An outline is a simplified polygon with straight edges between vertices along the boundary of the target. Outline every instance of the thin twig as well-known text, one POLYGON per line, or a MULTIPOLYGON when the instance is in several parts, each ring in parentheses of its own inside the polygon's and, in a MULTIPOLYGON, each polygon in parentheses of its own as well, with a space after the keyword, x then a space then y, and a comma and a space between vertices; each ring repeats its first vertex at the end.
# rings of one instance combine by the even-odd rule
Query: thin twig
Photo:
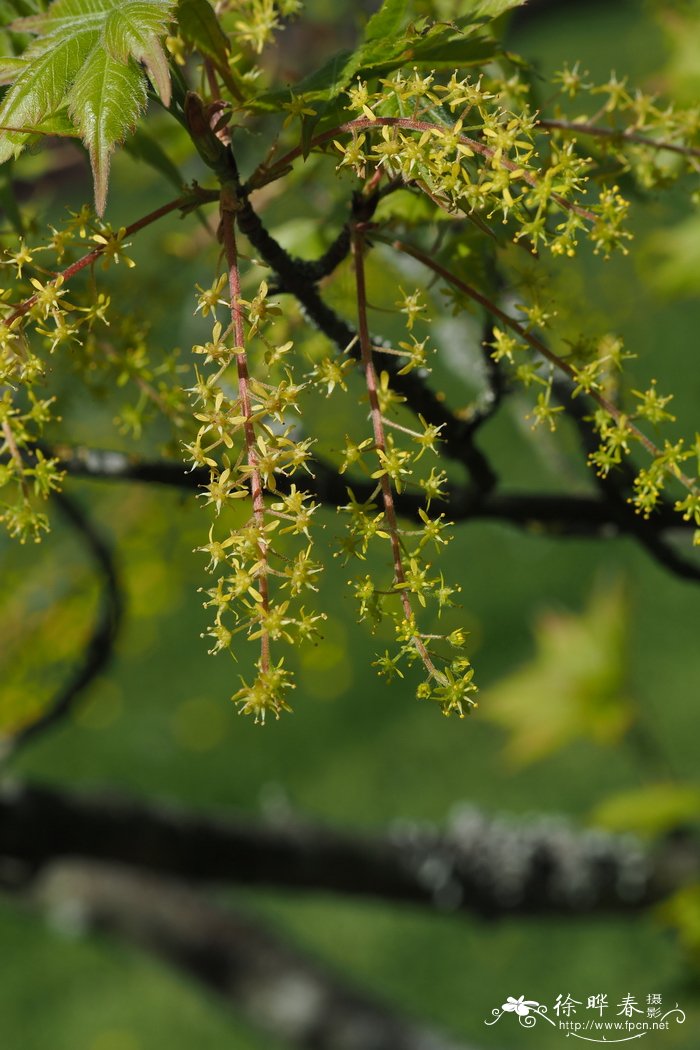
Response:
MULTIPOLYGON (((481 305, 491 314, 512 330, 532 348, 575 383, 577 382, 576 370, 535 336, 479 291, 453 274, 435 260, 411 244, 373 231, 374 238, 381 240, 395 249, 416 259, 473 300, 481 305)), ((660 449, 610 400, 596 390, 589 390, 588 395, 612 418, 642 445, 652 458, 657 458, 662 454, 660 449)), ((696 486, 692 479, 679 470, 668 470, 669 475, 676 479, 691 493, 696 493, 696 486)))
POLYGON ((576 133, 576 132, 595 137, 603 137, 621 141, 627 141, 687 156, 700 157, 700 147, 684 146, 664 140, 657 140, 641 134, 631 129, 624 129, 606 128, 592 123, 560 120, 541 119, 536 123, 541 127, 553 130, 576 133))
MULTIPOLYGON (((294 160, 318 146, 322 146, 331 141, 340 134, 351 133, 383 127, 399 127, 414 131, 444 134, 448 129, 436 123, 405 117, 377 117, 373 119, 362 117, 339 125, 314 137, 306 147, 298 146, 288 152, 269 169, 258 170, 250 179, 247 188, 251 190, 258 188, 282 174, 294 160)), ((500 155, 499 162, 506 170, 518 173, 517 177, 535 189, 539 182, 538 175, 523 169, 522 165, 500 155)), ((552 194, 552 199, 563 209, 571 212, 593 223, 598 222, 598 217, 588 209, 569 202, 559 194, 552 194)), ((465 135, 455 136, 455 141, 466 146, 474 152, 490 160, 496 155, 496 150, 477 140, 465 135)))
MULTIPOLYGON (((172 212, 192 204, 192 193, 175 199, 149 213, 125 228, 124 236, 130 236, 172 212)), ((105 244, 92 250, 73 263, 56 275, 54 280, 65 283, 78 273, 91 265, 102 256, 109 246, 105 244)), ((17 305, 9 316, 3 319, 3 324, 9 328, 15 320, 27 313, 38 300, 38 294, 34 294, 17 305)), ((218 199, 218 193, 212 194, 207 191, 199 190, 196 198, 199 203, 211 202, 218 199)))

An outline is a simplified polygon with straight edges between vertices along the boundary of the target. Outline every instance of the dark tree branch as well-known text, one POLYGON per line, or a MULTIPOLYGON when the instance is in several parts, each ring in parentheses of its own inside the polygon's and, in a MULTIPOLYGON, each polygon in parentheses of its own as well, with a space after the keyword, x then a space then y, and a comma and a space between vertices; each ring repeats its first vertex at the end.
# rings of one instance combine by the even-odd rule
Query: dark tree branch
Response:
POLYGON ((60 858, 73 857, 128 865, 195 882, 227 883, 343 894, 466 912, 485 919, 516 917, 571 916, 636 913, 699 875, 700 849, 697 842, 681 836, 651 850, 630 836, 617 836, 596 830, 576 831, 562 819, 552 817, 535 820, 489 818, 473 808, 464 808, 443 831, 433 826, 401 824, 382 835, 343 833, 296 819, 271 825, 239 818, 216 819, 183 810, 111 797, 89 797, 45 787, 12 785, 0 795, 0 855, 35 872, 60 858))
MULTIPOLYGON (((633 488, 635 473, 629 461, 623 461, 616 469, 603 476, 594 473, 594 480, 600 496, 600 500, 605 506, 611 519, 619 529, 633 536, 659 564, 678 577, 685 580, 700 581, 700 565, 685 557, 660 534, 659 530, 648 528, 650 522, 635 512, 629 501, 633 488)), ((594 409, 588 398, 582 395, 576 398, 571 397, 573 385, 563 378, 558 378, 554 384, 555 395, 569 417, 575 424, 583 450, 587 457, 596 452, 600 440, 591 425, 594 409)), ((678 516, 668 503, 664 503, 663 508, 678 516)))
MULTIPOLYGON (((347 350, 356 358, 359 354, 356 331, 351 325, 332 310, 322 298, 316 285, 270 234, 264 226, 247 197, 242 195, 238 215, 238 225, 264 260, 275 271, 278 290, 294 295, 310 319, 343 353, 347 350)), ((473 432, 469 422, 457 418, 417 372, 399 375, 401 365, 393 355, 383 354, 383 365, 390 375, 393 388, 406 398, 406 403, 414 414, 421 415, 429 423, 440 427, 444 453, 466 467, 477 491, 485 493, 491 490, 496 482, 496 477, 484 454, 474 445, 473 432)), ((368 221, 372 208, 365 200, 361 214, 362 221, 368 221)), ((382 354, 382 345, 372 347, 377 354, 382 354)), ((356 203, 354 212, 358 213, 360 205, 356 203)))
POLYGON ((489 347, 493 339, 493 322, 490 317, 484 326, 480 348, 484 366, 486 385, 484 390, 468 418, 469 429, 472 434, 492 418, 497 412, 508 390, 508 383, 504 372, 501 366, 493 357, 489 347))
POLYGON ((146 950, 195 980, 256 1027, 302 1050, 469 1050, 464 1043, 458 1043, 400 1015, 334 973, 326 962, 313 960, 256 921, 238 911, 210 902, 188 887, 172 881, 100 865, 70 863, 49 871, 34 890, 33 900, 48 911, 65 912, 67 906, 83 926, 113 934, 146 950))
MULTIPOLYGON (((638 538, 641 532, 658 536, 668 530, 688 533, 692 526, 678 515, 669 503, 662 503, 652 519, 643 520, 625 504, 623 514, 606 499, 589 496, 529 493, 492 493, 479 498, 467 487, 455 486, 448 490, 447 499, 439 504, 440 509, 454 522, 478 520, 501 521, 521 528, 542 530, 552 535, 564 537, 595 537, 630 534, 638 538)), ((209 482, 209 471, 198 469, 188 471, 179 463, 167 460, 145 461, 116 451, 58 446, 44 450, 46 455, 58 458, 60 467, 74 477, 159 484, 194 492, 209 482)), ((374 483, 340 476, 333 465, 317 459, 314 463, 315 476, 306 480, 305 487, 324 505, 336 507, 347 502, 347 488, 351 487, 359 499, 368 499, 376 487, 374 483)), ((421 495, 405 491, 395 497, 397 510, 402 517, 416 519, 424 501, 421 495)), ((282 476, 277 479, 279 491, 285 491, 288 480, 282 476)))
POLYGON ((0 738, 0 758, 6 758, 15 753, 28 742, 44 734, 63 720, 88 686, 106 667, 111 659, 123 612, 121 589, 112 553, 78 503, 62 493, 54 493, 53 498, 70 526, 76 531, 84 548, 92 559, 102 583, 102 594, 93 629, 78 662, 67 680, 47 706, 45 714, 10 737, 0 738))

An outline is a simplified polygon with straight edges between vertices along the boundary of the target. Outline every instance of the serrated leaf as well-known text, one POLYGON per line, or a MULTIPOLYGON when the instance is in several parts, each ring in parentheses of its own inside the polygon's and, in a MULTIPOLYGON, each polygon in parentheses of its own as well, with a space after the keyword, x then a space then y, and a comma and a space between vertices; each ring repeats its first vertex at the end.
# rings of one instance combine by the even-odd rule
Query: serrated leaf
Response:
POLYGON ((5 96, 0 107, 0 163, 19 153, 30 133, 20 129, 34 128, 58 109, 65 99, 71 84, 78 73, 87 53, 96 45, 99 35, 95 30, 87 30, 74 37, 60 40, 48 52, 35 54, 31 46, 27 53, 29 61, 5 96))
POLYGON ((524 5, 528 0, 467 0, 466 9, 470 12, 473 17, 486 17, 492 19, 496 18, 508 11, 524 5))
POLYGON ((124 64, 115 59, 104 49, 96 47, 76 78, 69 97, 69 111, 89 151, 95 187, 95 204, 98 214, 102 214, 105 206, 111 154, 116 143, 122 140, 127 132, 133 129, 146 100, 146 90, 143 76, 135 63, 124 64))
POLYGON ((6 85, 13 82, 26 65, 26 60, 20 57, 6 56, 0 59, 0 85, 6 85))
POLYGON ((77 138, 79 135, 78 130, 70 119, 66 110, 62 109, 53 114, 42 121, 37 128, 33 129, 33 133, 39 135, 46 135, 77 138))
MULTIPOLYGON (((428 64, 431 68, 464 66, 487 63, 501 50, 494 40, 471 36, 482 27, 472 19, 462 19, 447 27, 437 25, 428 31, 419 33, 410 28, 404 35, 365 41, 354 51, 343 50, 330 57, 325 64, 293 87, 294 94, 315 102, 320 101, 331 102, 341 94, 355 78, 366 79, 387 75, 407 64, 420 68, 428 64)), ((257 97, 251 103, 256 109, 276 109, 289 100, 289 91, 278 90, 257 97)))
POLYGON ((381 7, 369 20, 365 28, 363 41, 368 42, 378 40, 390 40, 401 28, 408 9, 408 0, 384 0, 381 7))
POLYGON ((131 0, 110 13, 105 22, 103 32, 103 43, 110 55, 119 62, 126 63, 130 56, 143 63, 165 106, 170 104, 170 79, 166 57, 157 35, 162 29, 162 12, 143 0, 131 0))
MULTIPOLYGON (((166 106, 171 96, 167 62, 158 37, 164 32, 175 0, 55 0, 44 12, 15 20, 10 29, 36 35, 22 56, 13 81, 0 106, 0 163, 21 151, 30 133, 54 131, 61 108, 67 107, 73 126, 88 147, 93 167, 97 212, 104 210, 111 151, 133 128, 146 101, 145 75, 137 62, 143 62, 166 106)), ((6 65, 5 74, 12 72, 6 65)))
POLYGON ((606 799, 596 807, 590 815, 591 821, 598 826, 614 831, 628 831, 642 834, 657 835, 700 819, 700 789, 696 785, 668 782, 659 782, 614 795, 606 799))
POLYGON ((465 34, 453 35, 448 39, 431 39, 417 46, 414 51, 414 61, 420 64, 429 64, 433 67, 464 67, 472 65, 482 65, 492 60, 501 50, 495 41, 487 38, 468 38, 465 34))

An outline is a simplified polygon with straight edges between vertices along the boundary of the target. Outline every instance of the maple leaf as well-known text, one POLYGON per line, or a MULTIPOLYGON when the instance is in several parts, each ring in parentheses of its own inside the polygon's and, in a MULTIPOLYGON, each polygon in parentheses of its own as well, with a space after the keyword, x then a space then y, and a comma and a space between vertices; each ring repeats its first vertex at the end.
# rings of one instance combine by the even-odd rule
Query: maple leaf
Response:
POLYGON ((112 151, 135 126, 146 101, 146 73, 166 106, 170 103, 170 81, 167 60, 159 39, 165 30, 174 6, 173 0, 55 0, 44 13, 14 20, 9 29, 36 36, 20 57, 2 65, 0 81, 11 84, 0 105, 0 163, 19 154, 32 134, 75 133, 88 147, 92 169, 97 213, 104 213, 112 151))

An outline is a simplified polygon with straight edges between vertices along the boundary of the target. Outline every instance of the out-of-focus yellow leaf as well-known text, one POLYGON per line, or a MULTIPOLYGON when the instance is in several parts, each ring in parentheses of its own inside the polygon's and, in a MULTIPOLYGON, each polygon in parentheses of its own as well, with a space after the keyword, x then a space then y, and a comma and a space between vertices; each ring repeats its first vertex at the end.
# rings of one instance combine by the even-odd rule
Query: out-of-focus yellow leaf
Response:
POLYGON ((549 612, 539 618, 534 630, 537 651, 532 661, 499 683, 484 696, 482 706, 483 715, 507 730, 506 758, 515 765, 523 765, 543 758, 577 738, 588 738, 605 745, 617 743, 632 721, 633 708, 628 695, 625 672, 627 606, 623 585, 618 581, 612 586, 595 590, 585 611, 579 615, 568 612, 549 612))
POLYGON ((675 931, 690 963, 696 969, 700 968, 700 883, 694 883, 679 890, 655 909, 655 914, 662 924, 675 931))
POLYGON ((642 834, 656 835, 700 818, 700 786, 669 782, 659 782, 609 797, 596 807, 591 815, 591 821, 597 825, 616 831, 631 831, 642 834))

